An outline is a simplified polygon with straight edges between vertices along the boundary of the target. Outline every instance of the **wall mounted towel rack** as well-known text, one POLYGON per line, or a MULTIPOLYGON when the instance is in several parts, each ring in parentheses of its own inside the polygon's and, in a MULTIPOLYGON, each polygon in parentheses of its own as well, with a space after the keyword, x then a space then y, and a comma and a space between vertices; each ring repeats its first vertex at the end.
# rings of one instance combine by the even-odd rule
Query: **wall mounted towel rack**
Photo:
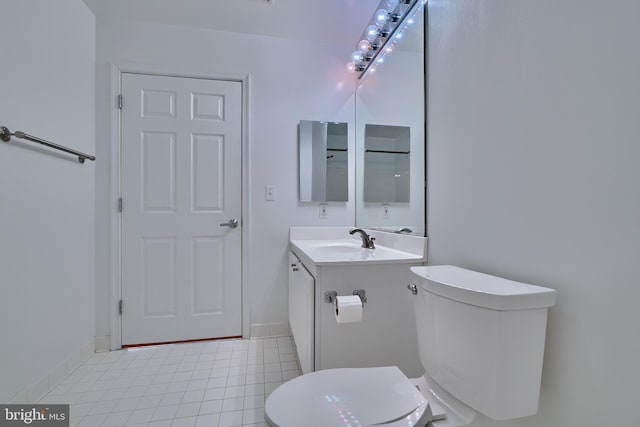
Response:
POLYGON ((51 142, 25 133, 21 131, 17 131, 13 133, 6 127, 2 126, 0 129, 0 139, 5 142, 9 142, 14 135, 17 138, 24 139, 56 149, 77 156, 80 163, 84 163, 86 159, 93 161, 95 161, 96 157, 91 155, 86 154, 51 142))

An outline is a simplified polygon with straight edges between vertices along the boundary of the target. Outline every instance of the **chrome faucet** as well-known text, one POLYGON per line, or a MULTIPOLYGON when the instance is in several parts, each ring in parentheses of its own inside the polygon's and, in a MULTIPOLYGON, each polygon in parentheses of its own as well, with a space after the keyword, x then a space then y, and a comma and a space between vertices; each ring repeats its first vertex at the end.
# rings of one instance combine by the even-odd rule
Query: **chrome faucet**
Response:
POLYGON ((352 235, 356 233, 360 233, 362 240, 362 248, 373 249, 375 249, 375 245, 374 243, 375 239, 374 237, 370 237, 365 231, 359 228, 355 228, 351 230, 348 233, 352 235))

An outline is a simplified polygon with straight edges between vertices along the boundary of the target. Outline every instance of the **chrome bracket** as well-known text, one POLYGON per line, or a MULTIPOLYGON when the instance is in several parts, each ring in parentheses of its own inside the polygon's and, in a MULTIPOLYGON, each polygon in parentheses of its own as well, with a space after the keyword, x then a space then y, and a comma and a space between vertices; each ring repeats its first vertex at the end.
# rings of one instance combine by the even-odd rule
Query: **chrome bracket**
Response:
MULTIPOLYGON (((328 291, 324 293, 324 302, 327 303, 334 303, 336 300, 337 296, 337 292, 335 291, 328 291)), ((360 299, 362 303, 363 304, 367 302, 367 300, 366 293, 364 289, 353 290, 352 295, 357 295, 360 299)))
POLYGON ((362 304, 366 303, 367 301, 366 293, 364 289, 357 289, 359 290, 354 290, 352 294, 360 297, 362 304))
POLYGON ((328 291, 324 293, 324 302, 327 303, 334 303, 337 297, 337 292, 335 291, 328 291))

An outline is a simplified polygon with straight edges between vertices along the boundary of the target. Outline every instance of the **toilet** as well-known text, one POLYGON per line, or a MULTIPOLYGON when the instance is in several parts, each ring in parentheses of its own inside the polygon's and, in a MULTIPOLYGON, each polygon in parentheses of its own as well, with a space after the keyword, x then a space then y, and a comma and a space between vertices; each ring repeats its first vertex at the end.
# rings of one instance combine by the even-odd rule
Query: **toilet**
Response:
POLYGON ((548 308, 555 304, 556 290, 513 281, 449 265, 410 267, 417 283, 407 286, 414 297, 419 355, 425 372, 422 377, 409 379, 395 366, 319 370, 290 380, 273 391, 265 403, 265 422, 272 427, 396 426, 471 427, 489 427, 500 421, 537 414, 548 308))

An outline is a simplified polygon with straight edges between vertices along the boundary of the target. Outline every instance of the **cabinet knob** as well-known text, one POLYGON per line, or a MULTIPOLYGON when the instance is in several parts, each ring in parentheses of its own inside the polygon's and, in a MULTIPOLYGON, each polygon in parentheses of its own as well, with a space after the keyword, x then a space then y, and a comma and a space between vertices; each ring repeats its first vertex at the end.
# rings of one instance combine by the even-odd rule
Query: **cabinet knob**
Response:
POLYGON ((418 291, 418 289, 416 285, 414 284, 410 284, 406 287, 411 291, 412 295, 417 295, 418 291))

